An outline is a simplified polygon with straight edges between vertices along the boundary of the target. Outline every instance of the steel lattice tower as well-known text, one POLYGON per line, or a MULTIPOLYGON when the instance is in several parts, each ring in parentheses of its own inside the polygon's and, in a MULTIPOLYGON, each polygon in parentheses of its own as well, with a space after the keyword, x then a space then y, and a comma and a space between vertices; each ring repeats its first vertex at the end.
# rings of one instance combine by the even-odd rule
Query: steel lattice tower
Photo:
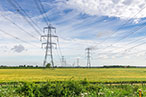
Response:
POLYGON ((61 60, 62 66, 66 66, 66 60, 63 55, 61 60))
POLYGON ((86 48, 85 50, 87 54, 86 58, 87 56, 87 67, 91 67, 91 48, 86 48))
POLYGON ((53 54, 53 47, 54 49, 56 45, 57 47, 57 44, 53 42, 53 38, 57 38, 58 40, 58 36, 54 35, 55 32, 56 34, 56 28, 50 25, 48 27, 44 27, 43 31, 45 35, 42 35, 41 38, 41 42, 42 40, 42 39, 46 41, 47 42, 42 43, 42 49, 44 44, 45 46, 45 50, 46 48, 44 61, 43 64, 44 68, 48 62, 49 63, 48 61, 47 63, 48 56, 50 56, 50 58, 51 62, 50 62, 52 67, 54 67, 53 54))

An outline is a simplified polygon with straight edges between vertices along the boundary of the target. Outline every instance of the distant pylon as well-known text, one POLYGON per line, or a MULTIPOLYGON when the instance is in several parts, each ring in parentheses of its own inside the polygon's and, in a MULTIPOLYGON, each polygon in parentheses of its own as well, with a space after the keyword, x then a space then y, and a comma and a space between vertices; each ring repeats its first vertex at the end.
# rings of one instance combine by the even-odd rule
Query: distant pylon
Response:
POLYGON ((85 50, 87 54, 87 67, 91 67, 91 48, 86 48, 85 50))
POLYGON ((62 57, 62 61, 61 59, 62 65, 62 66, 66 66, 66 61, 63 55, 62 57))
POLYGON ((75 62, 73 62, 72 67, 75 67, 75 62))
POLYGON ((77 67, 81 66, 80 65, 80 59, 81 58, 77 57, 77 67))
POLYGON ((44 27, 44 30, 43 31, 45 35, 42 35, 41 38, 41 42, 43 38, 46 42, 42 43, 42 47, 43 49, 44 46, 43 45, 45 45, 45 49, 46 49, 45 54, 44 62, 43 63, 44 68, 45 67, 47 63, 47 57, 50 56, 51 64, 52 67, 54 67, 53 54, 53 50, 54 46, 57 46, 57 44, 51 41, 53 41, 53 38, 58 38, 58 36, 54 35, 53 32, 53 30, 55 34, 56 32, 56 28, 50 25, 48 27, 44 27), (46 31, 47 29, 47 33, 46 31))

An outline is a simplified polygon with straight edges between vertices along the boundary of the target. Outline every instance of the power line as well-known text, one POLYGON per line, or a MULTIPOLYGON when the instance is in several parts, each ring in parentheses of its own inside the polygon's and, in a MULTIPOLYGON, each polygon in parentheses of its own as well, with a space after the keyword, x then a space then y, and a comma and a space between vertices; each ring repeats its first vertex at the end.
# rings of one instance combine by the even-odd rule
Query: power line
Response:
POLYGON ((145 52, 146 50, 142 50, 144 51, 139 51, 132 54, 142 53, 140 52, 145 52))
POLYGON ((28 17, 35 26, 41 31, 43 30, 31 19, 31 18, 25 11, 19 4, 16 0, 12 0, 16 3, 16 7, 17 5, 20 10, 18 11, 22 10, 20 11, 23 11, 24 15, 28 17))
POLYGON ((57 41, 57 42, 60 55, 63 56, 60 45, 59 40, 58 38, 57 41))
MULTIPOLYGON (((7 0, 9 4, 11 4, 13 7, 18 13, 21 14, 22 17, 25 19, 28 23, 38 34, 41 35, 41 33, 36 29, 39 28, 41 32, 41 28, 38 27, 38 25, 31 19, 31 17, 25 12, 25 10, 22 9, 22 7, 15 1, 15 4, 11 0, 7 0), (27 16, 28 18, 24 17, 27 16), (21 11, 23 11, 21 12, 21 11), (35 27, 35 26, 37 26, 35 27), (18 7, 17 6, 18 6, 18 7), (35 25, 35 26, 34 26, 35 25), (37 27, 37 28, 36 27, 37 27)), ((13 0, 14 1, 14 0, 13 0)))
POLYGON ((116 41, 117 43, 117 41, 120 42, 120 41, 125 39, 132 35, 133 34, 134 34, 138 31, 146 26, 146 25, 143 26, 136 29, 131 33, 129 33, 126 37, 122 38, 121 39, 116 41))
POLYGON ((1 14, 0 15, 10 22, 22 31, 26 33, 28 35, 32 37, 33 37, 33 38, 38 40, 38 38, 37 38, 32 34, 28 32, 20 26, 18 25, 14 22, 5 16, 1 14))
POLYGON ((57 48, 56 49, 57 54, 59 57, 60 64, 62 64, 62 62, 61 58, 62 56, 61 57, 57 48))
MULTIPOLYGON (((123 50, 124 51, 128 51, 133 49, 139 46, 146 44, 146 42, 142 42, 144 43, 136 44, 136 45, 123 50)), ((137 40, 133 41, 125 45, 131 44, 135 42, 137 42, 137 40)), ((146 37, 142 38, 142 39, 146 39, 144 38, 146 37)))
POLYGON ((9 36, 15 38, 15 39, 25 43, 28 44, 30 44, 32 46, 39 47, 37 45, 31 44, 28 42, 24 40, 23 40, 20 38, 11 34, 6 32, 1 29, 0 30, 0 31, 9 36))
MULTIPOLYGON (((138 31, 146 26, 146 25, 143 26, 136 29, 135 28, 135 32, 134 30, 133 32, 128 34, 126 37, 122 38, 121 39, 116 41, 116 43, 111 44, 111 46, 109 46, 102 49, 106 49, 112 46, 113 45, 114 45, 121 41, 122 40, 126 39, 127 38, 138 31)), ((128 43, 128 44, 136 42, 137 41, 135 41, 128 43)))
MULTIPOLYGON (((115 32, 111 33, 111 35, 107 38, 102 41, 103 42, 101 42, 97 44, 101 44, 107 40, 117 32, 125 25, 128 24, 129 21, 131 21, 130 17, 127 22, 121 25, 115 32)), ((146 6, 144 7, 133 16, 132 18, 136 17, 138 14, 146 8, 146 6)), ((97 45, 93 47, 94 48, 96 48, 97 45)))
MULTIPOLYGON (((135 48, 144 44, 146 44, 146 42, 144 42, 136 45, 123 50, 122 51, 126 52, 131 50, 135 48)), ((120 51, 121 52, 116 52, 116 54, 122 52, 120 51)), ((145 49, 144 51, 146 51, 145 49)), ((141 51, 140 50, 140 52, 141 52, 141 51)), ((137 51, 137 53, 138 53, 138 52, 137 51)))
POLYGON ((126 50, 124 51, 133 49, 144 44, 146 44, 146 42, 142 42, 144 43, 138 44, 136 45, 127 49, 124 49, 126 50))
MULTIPOLYGON (((57 50, 59 50, 60 55, 63 56, 61 49, 60 42, 59 41, 59 37, 57 37, 57 45, 57 50)), ((54 34, 57 36, 56 33, 56 28, 54 34)))
POLYGON ((40 13, 43 17, 44 20, 48 27, 49 24, 48 21, 48 18, 45 12, 45 10, 40 0, 34 0, 35 3, 37 8, 38 8, 38 9, 40 13))
MULTIPOLYGON (((62 54, 60 48, 59 41, 59 37, 55 37, 57 38, 56 51, 59 57, 60 63, 61 65, 62 63, 62 54)), ((55 36, 57 36, 56 34, 55 36)), ((55 30, 55 32, 56 32, 56 31, 55 30)))
MULTIPOLYGON (((142 37, 142 38, 132 41, 126 44, 127 45, 137 42, 137 41, 145 39, 146 37, 142 37)), ((146 33, 145 34, 146 36, 146 33)))

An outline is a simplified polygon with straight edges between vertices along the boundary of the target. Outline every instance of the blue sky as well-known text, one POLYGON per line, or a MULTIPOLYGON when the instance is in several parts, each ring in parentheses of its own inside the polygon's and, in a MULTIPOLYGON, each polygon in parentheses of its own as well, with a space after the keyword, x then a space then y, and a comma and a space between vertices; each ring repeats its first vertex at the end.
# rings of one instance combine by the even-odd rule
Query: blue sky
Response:
MULTIPOLYGON (((132 49, 128 49, 146 41, 146 26, 145 28, 146 22, 146 10, 145 6, 146 1, 144 0, 98 0, 41 0, 43 7, 44 5, 45 12, 44 14, 49 18, 48 22, 57 28, 57 33, 60 42, 61 50, 67 61, 68 65, 75 63, 77 58, 80 58, 80 65, 85 66, 86 64, 86 59, 85 48, 90 47, 92 48, 92 65, 94 66, 109 65, 113 64, 122 65, 146 65, 145 51, 146 45, 140 45, 132 49)), ((28 18, 28 16, 22 16, 8 1, 10 0, 0 0, 0 29, 6 32, 14 35, 30 43, 29 44, 19 41, 0 31, 0 48, 1 46, 0 55, 0 64, 10 65, 29 64, 37 64, 41 65, 44 58, 44 50, 41 49, 41 43, 39 40, 40 36, 36 32, 28 23, 24 18, 24 17, 28 18), (34 35, 38 40, 33 38, 14 25, 17 24, 28 32, 34 35), (37 45, 37 47, 31 46, 33 45, 37 45), (5 19, 8 18, 9 20, 5 19), (12 22, 8 21, 11 20, 12 22)), ((35 0, 11 0, 14 4, 18 3, 29 16, 39 27, 38 31, 39 31, 43 34, 42 30, 46 25, 44 19, 43 14, 41 14, 36 6, 35 0)), ((60 58, 57 51, 54 48, 54 59, 56 65, 60 65, 60 58)), ((21 12, 23 10, 18 10, 21 12)))

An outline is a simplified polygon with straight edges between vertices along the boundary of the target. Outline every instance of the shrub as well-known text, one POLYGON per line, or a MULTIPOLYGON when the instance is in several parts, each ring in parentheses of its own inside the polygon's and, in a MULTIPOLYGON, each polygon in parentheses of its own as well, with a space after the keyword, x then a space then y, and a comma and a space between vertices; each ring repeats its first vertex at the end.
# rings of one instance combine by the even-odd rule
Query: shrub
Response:
POLYGON ((51 68, 51 64, 49 62, 46 66, 46 68, 51 68))
POLYGON ((139 85, 135 86, 127 85, 106 85, 102 84, 90 83, 86 80, 80 81, 75 81, 69 80, 71 81, 63 82, 49 82, 41 84, 31 83, 26 83, 20 84, 20 85, 17 90, 17 94, 18 93, 23 96, 34 97, 76 97, 80 96, 89 97, 123 97, 136 97, 138 92, 137 91, 141 88, 144 92, 145 88, 144 86, 140 87, 139 85))
POLYGON ((35 97, 40 97, 41 96, 40 89, 40 85, 32 83, 24 83, 24 84, 20 86, 17 90, 17 91, 19 94, 23 94, 24 96, 35 97))

